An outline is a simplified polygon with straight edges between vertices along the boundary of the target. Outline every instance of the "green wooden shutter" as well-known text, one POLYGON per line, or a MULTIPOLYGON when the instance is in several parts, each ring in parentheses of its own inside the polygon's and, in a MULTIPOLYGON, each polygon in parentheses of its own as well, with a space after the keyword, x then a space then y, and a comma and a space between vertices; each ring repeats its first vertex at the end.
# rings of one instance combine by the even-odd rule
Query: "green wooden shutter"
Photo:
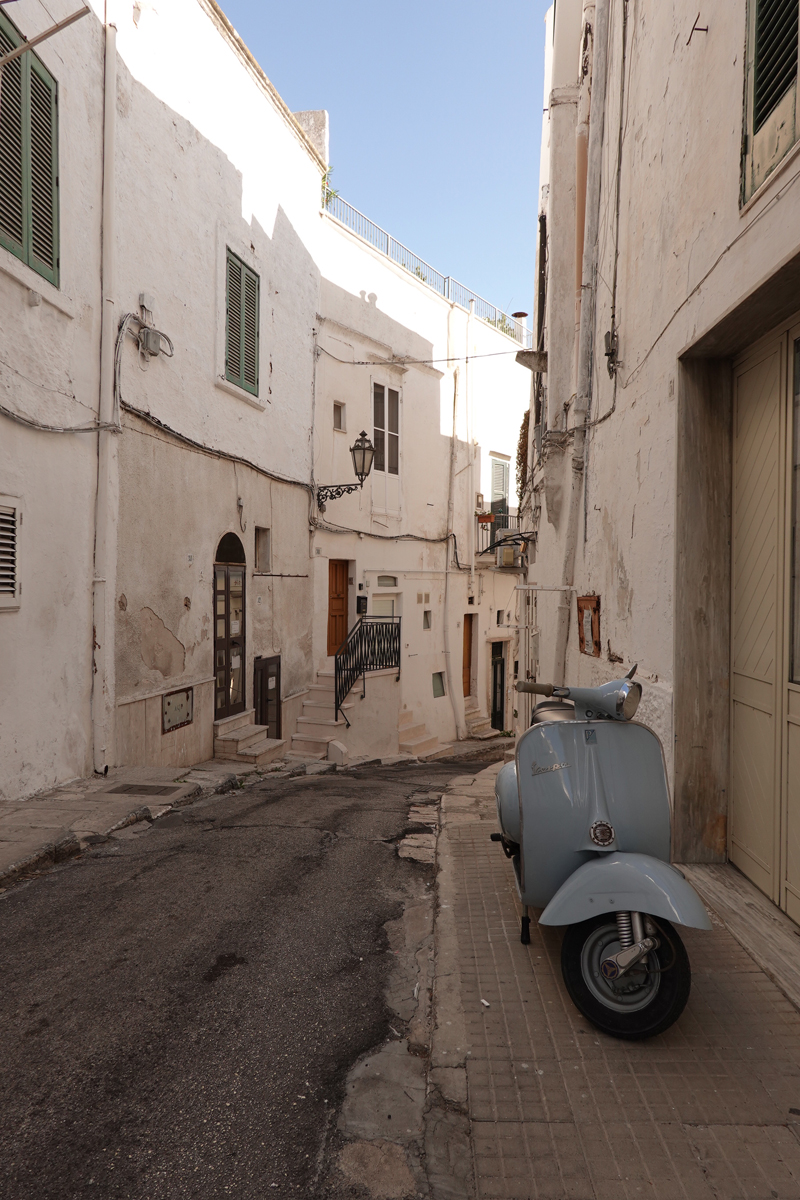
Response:
POLYGON ((228 249, 226 269, 227 276, 226 297, 226 378, 254 395, 258 395, 259 373, 259 277, 228 249))
POLYGON ((754 133, 758 131, 798 76, 798 0, 758 0, 756 13, 755 36, 754 133))
MULTIPOLYGON (((57 84, 35 54, 29 51, 3 69, 0 87, 0 243, 57 286, 59 281, 57 84)), ((6 53, 22 43, 21 35, 7 18, 0 12, 0 53, 6 53)))
POLYGON ((242 379, 241 332, 242 286, 242 263, 229 251, 227 257, 226 337, 226 378, 230 381, 241 385, 242 379))
MULTIPOLYGON (((25 258, 24 237, 25 233, 23 187, 22 87, 23 65, 22 59, 17 59, 3 69, 0 84, 0 243, 19 257, 25 258)), ((21 43, 9 23, 0 13, 0 55, 5 55, 21 43)))
POLYGON ((55 82, 39 61, 33 55, 29 55, 30 119, 30 220, 29 265, 57 286, 58 280, 58 173, 57 150, 57 99, 55 82))

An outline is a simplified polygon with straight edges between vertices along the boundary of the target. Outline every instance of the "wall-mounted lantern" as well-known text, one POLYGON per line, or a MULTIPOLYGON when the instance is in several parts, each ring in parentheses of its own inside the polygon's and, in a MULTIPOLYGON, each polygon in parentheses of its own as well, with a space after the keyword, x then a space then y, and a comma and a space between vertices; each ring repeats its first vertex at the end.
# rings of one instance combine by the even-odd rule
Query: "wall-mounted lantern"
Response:
POLYGON ((363 430, 350 449, 354 470, 358 483, 335 485, 322 485, 317 488, 317 501, 320 511, 325 512, 326 503, 330 500, 337 499, 344 495, 360 490, 373 465, 374 453, 374 448, 365 431, 363 430))

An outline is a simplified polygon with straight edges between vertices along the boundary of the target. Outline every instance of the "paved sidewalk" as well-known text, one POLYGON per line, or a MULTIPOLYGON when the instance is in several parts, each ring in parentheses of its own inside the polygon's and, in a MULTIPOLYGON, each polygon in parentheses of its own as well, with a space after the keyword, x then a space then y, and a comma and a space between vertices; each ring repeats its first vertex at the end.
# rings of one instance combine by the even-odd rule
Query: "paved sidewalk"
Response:
POLYGON ((439 851, 440 877, 432 1073, 455 1106, 460 1100, 470 1119, 476 1198, 490 1200, 509 1197, 584 1200, 734 1200, 800 1200, 800 1014, 712 912, 713 932, 681 931, 692 963, 693 985, 688 1007, 673 1029, 645 1043, 624 1043, 601 1034, 582 1018, 567 996, 560 973, 560 931, 532 925, 530 946, 519 943, 519 913, 511 865, 488 835, 497 827, 493 788, 499 764, 453 781, 444 797, 439 851))

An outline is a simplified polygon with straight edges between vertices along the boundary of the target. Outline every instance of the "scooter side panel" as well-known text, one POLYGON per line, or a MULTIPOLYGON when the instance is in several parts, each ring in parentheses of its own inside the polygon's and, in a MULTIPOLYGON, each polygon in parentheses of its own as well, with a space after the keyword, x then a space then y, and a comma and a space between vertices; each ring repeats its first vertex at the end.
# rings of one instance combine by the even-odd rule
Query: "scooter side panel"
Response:
POLYGON ((532 726, 518 741, 516 760, 520 810, 521 857, 520 890, 522 902, 543 909, 570 875, 596 856, 620 851, 647 854, 659 859, 669 860, 670 840, 669 800, 661 745, 654 733, 643 725, 610 721, 562 721, 532 726), (590 830, 595 820, 611 823, 616 837, 603 851, 591 841, 590 830))
POLYGON ((509 762, 504 765, 498 773, 495 783, 495 793, 498 811, 498 818, 501 830, 508 841, 520 843, 520 810, 516 768, 516 764, 509 762))
POLYGON ((708 930, 712 927, 704 905, 695 891, 677 870, 667 863, 647 855, 619 853, 600 857, 582 866, 563 884, 539 918, 540 923, 546 925, 571 925, 604 913, 614 913, 618 911, 637 911, 664 918, 676 924, 708 930))

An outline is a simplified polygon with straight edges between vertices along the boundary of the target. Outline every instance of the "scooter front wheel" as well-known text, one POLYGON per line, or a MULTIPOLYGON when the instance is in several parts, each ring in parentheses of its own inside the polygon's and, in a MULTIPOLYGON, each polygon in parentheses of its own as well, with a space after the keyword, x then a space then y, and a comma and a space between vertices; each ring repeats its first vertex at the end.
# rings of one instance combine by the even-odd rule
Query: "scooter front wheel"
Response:
POLYGON ((571 999, 582 1014, 603 1032, 622 1039, 638 1040, 654 1036, 669 1028, 682 1013, 690 994, 691 974, 688 956, 680 938, 667 920, 658 919, 660 946, 621 977, 612 981, 606 979, 601 970, 603 960, 621 950, 616 919, 605 915, 568 927, 562 946, 562 974, 571 999))

